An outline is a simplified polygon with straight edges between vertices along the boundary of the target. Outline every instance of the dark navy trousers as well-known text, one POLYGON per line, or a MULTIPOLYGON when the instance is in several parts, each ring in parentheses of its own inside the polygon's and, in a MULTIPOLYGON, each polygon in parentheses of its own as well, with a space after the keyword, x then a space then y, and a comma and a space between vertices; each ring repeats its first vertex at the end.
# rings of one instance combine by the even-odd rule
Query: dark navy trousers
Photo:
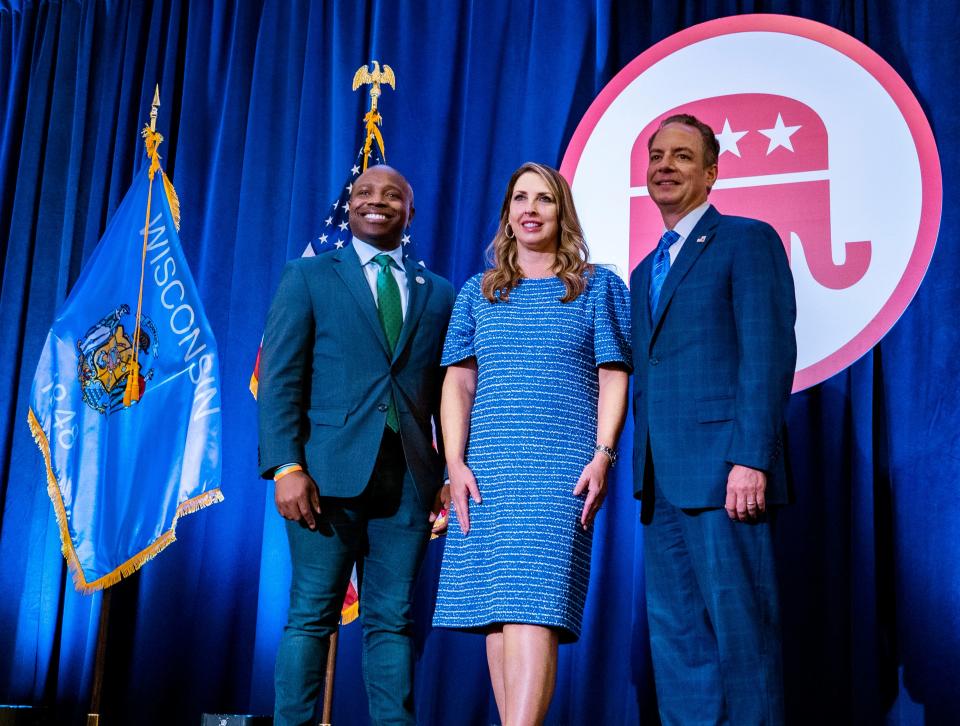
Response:
POLYGON ((736 726, 778 726, 784 722, 779 603, 769 520, 751 524, 731 521, 724 509, 682 509, 671 505, 656 484, 651 513, 649 500, 644 502, 644 554, 649 630, 658 704, 664 725, 729 724, 736 726))

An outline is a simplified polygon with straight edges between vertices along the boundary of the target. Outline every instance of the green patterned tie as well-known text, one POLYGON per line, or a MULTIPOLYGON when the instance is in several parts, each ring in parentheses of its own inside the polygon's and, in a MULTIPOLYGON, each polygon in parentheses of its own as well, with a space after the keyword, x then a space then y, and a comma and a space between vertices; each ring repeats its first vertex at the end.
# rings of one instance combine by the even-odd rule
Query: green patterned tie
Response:
MULTIPOLYGON (((373 257, 373 261, 379 265, 377 280, 378 316, 388 342, 391 353, 393 353, 403 324, 401 301, 399 288, 391 269, 392 257, 384 252, 373 257)), ((394 432, 399 432, 399 422, 394 400, 391 395, 386 424, 394 432)))

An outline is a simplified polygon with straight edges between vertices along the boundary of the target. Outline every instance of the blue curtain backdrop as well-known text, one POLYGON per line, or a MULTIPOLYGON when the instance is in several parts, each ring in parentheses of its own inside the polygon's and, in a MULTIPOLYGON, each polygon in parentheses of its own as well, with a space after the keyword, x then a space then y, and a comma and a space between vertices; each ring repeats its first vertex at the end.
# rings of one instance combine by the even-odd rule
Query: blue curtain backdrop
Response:
MULTIPOLYGON (((176 544, 113 592, 104 700, 113 723, 196 724, 202 712, 270 712, 272 662, 286 607, 287 552, 270 485, 257 479, 255 404, 246 389, 267 307, 284 263, 316 236, 357 150, 366 99, 349 88, 354 71, 373 57, 394 67, 399 85, 381 100, 388 160, 407 174, 417 193, 413 236, 419 258, 458 285, 480 268, 509 172, 528 158, 558 165, 574 128, 594 97, 619 69, 650 45, 691 24, 741 12, 775 12, 811 18, 852 34, 884 57, 914 90, 932 125, 942 159, 945 204, 938 243, 929 272, 910 308, 880 345, 849 369, 792 399, 789 412, 790 452, 798 502, 781 516, 778 538, 784 605, 787 702, 792 723, 949 723, 960 709, 960 471, 958 327, 960 222, 956 204, 960 140, 960 52, 952 2, 690 0, 685 2, 291 2, 287 0, 104 2, 0 0, 0 351, 0 702, 48 704, 63 724, 77 721, 89 698, 101 595, 78 596, 65 571, 41 462, 25 422, 30 382, 49 324, 143 160, 138 130, 147 118, 155 82, 161 85, 161 155, 183 203, 181 239, 222 353, 224 503, 182 520, 176 544)), ((562 649, 559 684, 549 723, 656 724, 642 597, 641 539, 627 468, 619 468, 598 529, 591 594, 581 643, 562 649)), ((418 601, 418 708, 423 724, 486 724, 497 720, 486 678, 482 638, 429 629, 442 542, 435 542, 423 570, 418 601)), ((342 725, 368 722, 359 673, 359 625, 344 628, 333 720, 342 725)))

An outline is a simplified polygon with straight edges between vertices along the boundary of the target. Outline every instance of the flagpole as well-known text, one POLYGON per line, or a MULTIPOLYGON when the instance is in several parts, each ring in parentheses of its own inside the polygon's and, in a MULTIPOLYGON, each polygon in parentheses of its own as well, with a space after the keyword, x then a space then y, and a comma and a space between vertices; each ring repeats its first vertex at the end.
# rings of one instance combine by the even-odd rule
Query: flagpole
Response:
POLYGON ((339 628, 330 635, 324 686, 324 692, 321 723, 320 726, 331 726, 332 718, 333 693, 339 635, 339 628))
MULTIPOLYGON (((145 217, 143 246, 141 252, 141 270, 137 310, 133 338, 133 356, 132 367, 129 373, 123 399, 124 407, 140 401, 139 370, 140 329, 146 250, 149 232, 152 186, 155 173, 160 169, 157 148, 162 141, 162 136, 156 133, 156 122, 160 103, 159 96, 159 87, 157 83, 151 107, 150 124, 142 131, 146 144, 151 167, 148 171, 150 178, 145 217)), ((113 591, 107 586, 103 591, 99 616, 94 667, 94 674, 87 722, 87 726, 99 726, 104 677, 110 606, 113 591)))
MULTIPOLYGON (((382 119, 377 109, 378 98, 381 94, 381 84, 386 84, 395 89, 395 76, 391 67, 385 64, 382 69, 377 61, 372 60, 373 72, 369 71, 366 65, 360 67, 355 73, 352 86, 354 91, 365 85, 369 85, 370 109, 364 116, 365 126, 365 137, 363 151, 363 171, 367 169, 373 143, 376 142, 380 151, 381 159, 386 160, 383 138, 379 129, 382 119)), ((333 697, 339 634, 339 628, 330 635, 324 682, 324 691, 321 722, 319 726, 331 726, 333 697)))
POLYGON ((160 170, 159 155, 157 149, 163 138, 156 130, 157 110, 160 104, 159 95, 159 87, 157 83, 150 113, 150 124, 140 132, 144 139, 150 164, 148 171, 149 182, 145 216, 144 233, 141 257, 141 268, 137 308, 133 339, 133 356, 131 368, 129 372, 123 398, 124 407, 128 407, 140 400, 141 392, 139 383, 140 373, 139 357, 142 304, 144 279, 149 232, 153 182, 156 172, 160 170))
POLYGON ((107 588, 102 591, 101 605, 99 615, 95 657, 93 682, 87 719, 87 726, 99 726, 101 701, 104 677, 106 650, 110 605, 112 594, 112 588, 107 588))

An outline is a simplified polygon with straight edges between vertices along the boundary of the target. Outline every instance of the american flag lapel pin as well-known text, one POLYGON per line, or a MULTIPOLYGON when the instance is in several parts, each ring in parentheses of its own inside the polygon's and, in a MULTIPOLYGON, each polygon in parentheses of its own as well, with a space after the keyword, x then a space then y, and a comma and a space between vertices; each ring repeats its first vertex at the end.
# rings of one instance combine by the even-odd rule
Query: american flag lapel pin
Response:
POLYGON ((705 242, 706 240, 706 235, 702 235, 704 236, 700 236, 696 241, 697 243, 701 244, 705 242))

